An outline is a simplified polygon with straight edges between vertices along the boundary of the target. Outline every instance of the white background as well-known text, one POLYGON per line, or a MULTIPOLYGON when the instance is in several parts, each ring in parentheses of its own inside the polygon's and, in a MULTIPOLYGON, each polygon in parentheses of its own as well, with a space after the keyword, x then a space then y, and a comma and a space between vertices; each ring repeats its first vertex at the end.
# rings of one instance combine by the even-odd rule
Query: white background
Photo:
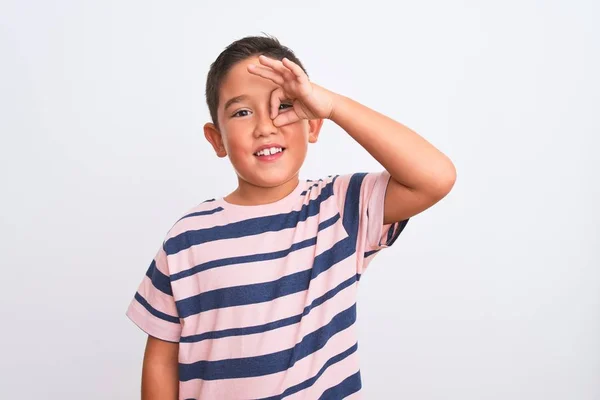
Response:
MULTIPOLYGON (((409 126, 451 157, 459 175, 453 192, 433 208, 414 218, 394 246, 378 255, 361 281, 359 317, 363 386, 366 399, 600 400, 600 163, 597 156, 600 130, 600 6, 595 1, 425 1, 397 2, 135 1, 4 1, 0 2, 1 261, 0 399, 137 399, 145 334, 125 317, 125 311, 169 227, 188 209, 206 199, 228 194, 237 182, 228 161, 216 158, 202 133, 202 124, 210 119, 203 95, 209 65, 232 40, 265 32, 276 36, 298 54, 314 82, 357 100, 409 126)), ((319 143, 311 147, 301 177, 316 178, 331 174, 380 170, 380 165, 332 122, 326 121, 319 143)))

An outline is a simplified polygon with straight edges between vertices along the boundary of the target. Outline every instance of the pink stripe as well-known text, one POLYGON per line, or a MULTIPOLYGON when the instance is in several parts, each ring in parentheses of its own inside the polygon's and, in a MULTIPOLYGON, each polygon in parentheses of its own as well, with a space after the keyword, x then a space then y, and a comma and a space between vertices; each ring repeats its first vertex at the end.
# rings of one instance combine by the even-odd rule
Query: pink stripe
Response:
POLYGON ((380 248, 379 244, 382 236, 386 235, 391 224, 383 225, 384 217, 384 209, 383 205, 385 201, 385 195, 390 177, 389 173, 385 172, 378 175, 369 175, 364 184, 372 185, 372 189, 363 188, 361 195, 361 210, 364 209, 364 219, 368 220, 364 225, 366 242, 364 248, 368 250, 372 250, 380 248), (366 209, 369 208, 369 218, 366 217, 366 209), (370 192, 370 198, 368 195, 370 192))
MULTIPOLYGON (((186 298, 212 290, 223 288, 267 282, 271 282, 288 275, 305 270, 308 266, 306 260, 312 260, 317 256, 330 249, 331 245, 347 237, 347 232, 344 230, 340 219, 337 224, 327 228, 319 233, 318 247, 312 246, 293 251, 285 257, 272 260, 227 265, 209 269, 185 278, 176 280, 172 282, 173 291, 176 295, 177 300, 186 298)), ((252 254, 252 248, 246 248, 246 243, 241 243, 236 247, 244 247, 243 254, 252 254)), ((288 249, 291 245, 294 238, 290 238, 290 242, 285 242, 283 246, 278 246, 278 248, 288 249)), ((273 241, 279 240, 273 237, 273 241)), ((295 239, 299 242, 303 239, 295 239)))
MULTIPOLYGON (((325 371, 313 385, 302 391, 285 398, 286 400, 317 399, 328 389, 337 385, 347 378, 355 373, 359 370, 359 357, 356 351, 340 362, 338 362, 328 367, 325 371)), ((348 400, 348 397, 343 398, 348 400)))
MULTIPOLYGON (((204 226, 214 226, 214 220, 222 220, 224 224, 239 222, 255 216, 244 213, 239 214, 232 212, 227 212, 221 211, 213 214, 189 217, 177 222, 170 230, 167 238, 171 238, 176 236, 189 230, 197 230, 204 226), (227 218, 222 218, 225 213, 227 218)), ((213 210, 218 207, 213 201, 208 203, 203 203, 193 208, 184 214, 183 216, 198 212, 213 210)), ((320 192, 315 190, 318 188, 313 188, 312 192, 303 198, 304 202, 298 201, 295 205, 294 211, 300 210, 303 205, 309 201, 317 198, 320 192)), ((257 215, 257 217, 261 217, 264 215, 257 215)))
MULTIPOLYGON (((227 254, 227 257, 235 257, 255 254, 256 249, 265 248, 265 243, 269 243, 269 247, 272 251, 288 249, 294 243, 309 239, 317 229, 319 223, 336 215, 338 211, 334 198, 330 198, 321 204, 321 208, 318 214, 298 223, 296 227, 290 228, 275 232, 266 232, 262 234, 247 236, 240 238, 234 238, 211 241, 193 246, 189 248, 168 256, 168 261, 171 267, 171 274, 177 273, 208 261, 214 260, 214 254, 227 254)), ((191 229, 198 229, 198 225, 191 225, 191 229)), ((231 221, 223 221, 225 225, 231 221)))
POLYGON ((155 317, 151 314, 134 299, 131 302, 126 314, 136 325, 146 333, 152 336, 165 340, 175 342, 179 341, 181 329, 181 325, 161 320, 155 317))
POLYGON ((177 317, 178 313, 176 307, 173 297, 155 288, 150 278, 145 275, 138 289, 138 291, 143 298, 155 309, 169 315, 177 317))
POLYGON ((178 297, 182 299, 213 290, 231 287, 261 283, 274 281, 288 275, 296 273, 307 269, 306 260, 314 257, 315 249, 314 245, 313 246, 291 252, 286 258, 281 258, 265 261, 266 260, 217 267, 207 270, 195 275, 178 280, 172 282, 172 286, 178 297))
MULTIPOLYGON (((208 222, 216 218, 220 218, 219 213, 223 213, 225 211, 221 211, 213 214, 193 216, 185 218, 176 222, 174 226, 169 231, 166 239, 169 239, 189 230, 194 230, 199 229, 199 226, 206 225, 211 225, 208 222)), ((209 202, 207 203, 202 203, 191 209, 181 216, 181 218, 187 215, 194 213, 208 211, 218 208, 218 206, 213 202, 209 202)))
MULTIPOLYGON (((221 398, 261 398, 280 394, 287 388, 300 383, 315 375, 330 358, 344 351, 356 343, 356 337, 355 325, 333 336, 325 347, 298 362, 289 370, 264 376, 244 378, 204 381, 198 379, 180 383, 180 397, 185 398, 189 397, 214 399, 221 398)), ((359 370, 355 358, 343 360, 350 365, 355 364, 355 370, 359 370)))
POLYGON ((338 203, 338 207, 340 211, 340 214, 343 219, 344 213, 344 207, 343 207, 345 200, 349 183, 350 175, 344 175, 335 180, 333 185, 334 197, 338 203))
POLYGON ((292 348, 311 332, 315 331, 330 322, 339 312, 352 306, 356 300, 356 291, 354 286, 349 286, 335 296, 319 306, 302 318, 301 322, 276 329, 260 333, 206 340, 195 343, 180 343, 180 362, 191 363, 202 360, 213 360, 264 355, 292 348))
POLYGON ((170 274, 167 262, 167 256, 162 246, 161 246, 154 259, 156 268, 157 269, 165 275, 169 276, 170 274))
POLYGON ((199 334, 210 331, 260 325, 302 313, 305 307, 311 304, 314 299, 321 296, 342 282, 356 274, 352 258, 348 258, 336 264, 312 280, 308 291, 304 291, 277 298, 269 302, 244 305, 210 310, 184 318, 185 336, 199 334))

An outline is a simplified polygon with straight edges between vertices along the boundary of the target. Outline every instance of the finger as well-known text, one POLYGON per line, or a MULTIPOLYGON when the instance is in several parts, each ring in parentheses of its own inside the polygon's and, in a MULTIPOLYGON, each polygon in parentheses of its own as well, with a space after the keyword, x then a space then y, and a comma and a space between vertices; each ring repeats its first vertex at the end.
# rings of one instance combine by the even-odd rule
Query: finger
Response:
POLYGON ((295 111, 291 110, 280 114, 274 119, 273 124, 277 127, 279 127, 294 123, 300 120, 300 118, 295 111))
POLYGON ((270 99, 270 118, 274 120, 277 116, 279 112, 279 105, 280 107, 282 101, 285 100, 285 94, 282 88, 280 87, 279 87, 272 92, 270 99))
POLYGON ((285 67, 281 61, 274 59, 261 55, 259 58, 259 62, 264 65, 269 67, 275 70, 279 73, 286 79, 292 81, 296 79, 296 78, 292 71, 285 67))
POLYGON ((296 78, 301 82, 308 81, 308 77, 302 68, 298 65, 292 61, 287 58, 283 57, 282 64, 293 73, 296 78))
POLYGON ((278 73, 272 69, 268 67, 253 64, 249 64, 247 68, 249 72, 253 74, 270 80, 280 86, 284 84, 284 78, 278 73))

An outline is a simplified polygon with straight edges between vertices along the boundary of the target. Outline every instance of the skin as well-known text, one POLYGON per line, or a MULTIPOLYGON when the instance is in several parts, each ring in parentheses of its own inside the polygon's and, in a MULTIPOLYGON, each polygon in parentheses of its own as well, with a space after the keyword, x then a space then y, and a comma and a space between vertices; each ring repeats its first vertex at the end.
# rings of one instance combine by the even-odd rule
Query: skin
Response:
POLYGON ((286 100, 277 84, 248 72, 248 67, 259 62, 257 57, 252 57, 237 64, 229 71, 220 88, 218 112, 219 130, 212 122, 205 125, 204 130, 206 139, 211 143, 218 157, 228 157, 238 176, 238 186, 235 191, 225 197, 228 202, 243 205, 251 205, 271 203, 280 199, 291 192, 299 182, 299 171, 305 159, 309 143, 316 143, 323 123, 323 119, 298 119, 283 126, 276 126, 272 117, 294 114, 290 100, 286 100), (275 142, 286 149, 277 162, 269 163, 261 161, 253 154, 259 146, 275 142), (243 95, 248 96, 224 109, 228 100, 243 95))
POLYGON ((142 383, 141 396, 142 400, 174 400, 178 399, 179 389, 178 361, 178 343, 169 342, 148 336, 144 356, 142 372, 142 383))
MULTIPOLYGON (((261 56, 249 58, 235 65, 228 73, 220 89, 220 101, 218 107, 219 128, 208 122, 204 127, 204 133, 218 157, 229 157, 238 177, 238 187, 224 199, 230 203, 242 205, 254 205, 271 203, 283 198, 294 190, 299 182, 298 173, 305 159, 309 143, 316 143, 324 120, 329 119, 338 125, 371 154, 391 175, 387 188, 384 206, 384 224, 402 221, 418 214, 436 204, 450 192, 456 180, 456 170, 450 159, 415 132, 400 123, 349 98, 330 91, 310 81, 300 67, 287 59, 280 61, 261 56), (260 145, 275 143, 287 149, 277 161, 268 163, 258 160, 254 153, 260 145), (245 96, 232 103, 228 100, 245 96)), ((149 337, 144 360, 142 400, 163 399, 176 399, 178 386, 177 363, 178 345, 149 337)))
POLYGON ((246 205, 269 203, 282 198, 293 190, 298 182, 298 172, 306 155, 307 143, 316 143, 324 119, 329 119, 338 125, 369 152, 392 175, 386 191, 383 223, 387 224, 404 220, 422 212, 437 203, 449 193, 456 181, 456 170, 450 159, 418 134, 400 123, 351 99, 328 90, 312 82, 298 65, 287 59, 280 61, 261 56, 250 58, 234 66, 225 79, 221 88, 218 109, 219 130, 212 122, 204 126, 205 135, 219 157, 229 156, 238 176, 238 188, 225 198, 229 202, 246 205), (259 144, 275 142, 288 147, 283 156, 274 163, 262 163, 252 154, 259 144), (225 109, 228 99, 245 94, 244 99, 225 109))

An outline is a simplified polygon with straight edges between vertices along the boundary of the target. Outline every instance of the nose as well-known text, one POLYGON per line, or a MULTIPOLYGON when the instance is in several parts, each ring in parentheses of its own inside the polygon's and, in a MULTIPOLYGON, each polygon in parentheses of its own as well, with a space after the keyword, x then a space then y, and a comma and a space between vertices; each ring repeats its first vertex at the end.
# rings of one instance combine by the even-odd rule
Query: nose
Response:
POLYGON ((270 118, 268 109, 257 113, 257 121, 254 132, 254 137, 268 136, 272 134, 277 134, 277 127, 273 124, 273 120, 270 118))

